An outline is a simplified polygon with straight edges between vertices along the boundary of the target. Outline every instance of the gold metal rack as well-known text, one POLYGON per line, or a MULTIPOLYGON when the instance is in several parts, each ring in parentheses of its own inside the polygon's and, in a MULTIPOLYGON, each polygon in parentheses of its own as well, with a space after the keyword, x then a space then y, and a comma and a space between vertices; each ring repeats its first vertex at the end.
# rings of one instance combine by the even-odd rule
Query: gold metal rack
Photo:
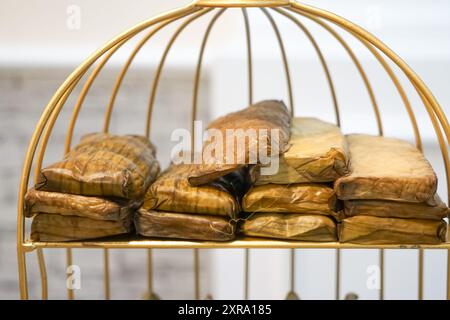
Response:
MULTIPOLYGON (((115 37, 86 59, 64 82, 57 90, 44 110, 31 139, 26 155, 22 174, 18 199, 17 245, 20 293, 21 299, 28 299, 26 254, 36 250, 40 269, 43 299, 47 298, 47 277, 43 249, 62 248, 67 249, 67 264, 72 265, 72 249, 104 248, 104 297, 110 299, 109 272, 109 249, 148 249, 148 286, 149 295, 153 294, 152 249, 184 248, 194 250, 195 298, 200 299, 200 259, 198 249, 231 248, 245 248, 245 260, 244 298, 248 299, 249 281, 249 248, 276 248, 291 249, 291 291, 294 290, 295 267, 294 262, 294 249, 313 248, 336 248, 336 299, 340 298, 340 249, 378 249, 381 272, 381 287, 379 298, 384 298, 384 249, 419 249, 418 261, 419 299, 423 299, 423 249, 446 249, 448 254, 447 269, 447 298, 450 299, 450 243, 435 245, 388 245, 374 246, 339 243, 318 243, 241 238, 226 243, 145 239, 140 237, 124 237, 98 241, 68 242, 33 242, 25 235, 24 196, 31 183, 30 176, 34 165, 34 180, 38 177, 43 161, 48 141, 60 113, 70 95, 91 68, 92 70, 82 86, 67 127, 65 153, 69 152, 76 123, 85 98, 97 77, 113 55, 126 43, 139 34, 143 34, 117 76, 105 113, 103 131, 108 132, 109 126, 117 95, 127 72, 137 54, 153 36, 168 25, 180 20, 182 22, 169 40, 156 70, 150 90, 145 133, 150 137, 152 113, 159 82, 166 59, 175 41, 185 28, 197 19, 211 12, 212 16, 203 36, 195 70, 191 115, 192 125, 196 119, 200 79, 204 53, 211 30, 227 9, 241 10, 245 29, 248 76, 248 103, 253 103, 253 75, 251 27, 247 10, 261 10, 271 26, 278 42, 285 73, 290 111, 294 112, 294 102, 289 64, 281 33, 273 16, 278 15, 291 21, 295 27, 305 34, 316 52, 324 71, 331 95, 337 126, 342 123, 336 91, 328 65, 318 43, 302 20, 310 20, 328 32, 347 53, 354 64, 367 90, 373 109, 379 134, 383 136, 383 127, 379 108, 374 91, 362 64, 350 46, 337 31, 335 27, 351 35, 366 47, 387 73, 401 98, 408 114, 417 148, 422 151, 422 141, 416 117, 405 90, 397 77, 397 73, 403 73, 418 94, 433 126, 445 166, 447 192, 450 200, 450 164, 448 150, 450 138, 450 126, 438 102, 422 80, 407 64, 381 41, 362 28, 345 19, 330 12, 290 0, 197 0, 186 6, 164 13, 140 23, 115 37), (391 67, 392 63, 396 65, 396 72, 391 67)), ((68 299, 74 299, 74 292, 68 289, 68 299)))

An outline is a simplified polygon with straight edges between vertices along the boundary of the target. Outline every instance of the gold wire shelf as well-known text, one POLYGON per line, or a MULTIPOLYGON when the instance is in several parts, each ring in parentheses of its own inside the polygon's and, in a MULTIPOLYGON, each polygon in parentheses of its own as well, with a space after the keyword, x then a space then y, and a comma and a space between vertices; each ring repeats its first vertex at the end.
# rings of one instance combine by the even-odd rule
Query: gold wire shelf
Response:
MULTIPOLYGON (((77 120, 85 99, 97 77, 113 55, 126 43, 137 35, 147 31, 137 43, 117 76, 104 116, 103 132, 108 132, 116 98, 125 76, 138 53, 154 35, 172 23, 180 21, 179 26, 168 41, 154 75, 148 103, 145 134, 150 137, 152 114, 160 78, 168 55, 175 41, 185 28, 200 17, 213 13, 203 35, 195 70, 191 114, 191 132, 194 133, 193 124, 197 117, 197 107, 203 57, 211 30, 226 10, 241 10, 245 29, 248 79, 248 104, 253 103, 253 54, 251 38, 251 26, 247 10, 259 8, 272 28, 278 44, 285 73, 289 106, 294 114, 294 96, 289 64, 281 33, 273 14, 286 18, 305 35, 313 47, 322 66, 330 92, 337 125, 342 124, 336 89, 326 59, 312 33, 302 21, 307 20, 319 26, 332 36, 345 51, 355 66, 368 93, 379 135, 384 133, 379 105, 372 86, 362 63, 344 38, 336 31, 335 27, 356 39, 362 45, 367 48, 392 81, 405 107, 417 148, 422 151, 422 140, 417 119, 407 94, 396 74, 400 70, 420 99, 433 126, 442 155, 446 176, 446 188, 450 199, 450 167, 449 154, 450 128, 448 120, 438 102, 420 77, 397 55, 381 41, 367 31, 347 20, 330 12, 290 0, 196 0, 188 5, 162 14, 142 22, 115 37, 86 59, 64 82, 57 90, 44 110, 31 139, 25 158, 18 197, 17 246, 20 292, 22 300, 28 298, 26 254, 36 250, 39 264, 42 287, 42 298, 46 299, 48 295, 47 278, 43 249, 67 248, 67 265, 73 265, 72 249, 104 248, 104 292, 106 300, 110 298, 108 249, 148 249, 148 292, 153 292, 151 248, 179 248, 194 249, 195 297, 200 298, 199 271, 200 266, 198 249, 209 248, 246 248, 244 263, 245 272, 244 287, 244 297, 248 299, 249 277, 249 249, 256 248, 315 248, 336 249, 336 298, 340 298, 340 249, 378 249, 381 278, 380 300, 384 298, 384 249, 419 249, 418 261, 419 299, 423 299, 423 249, 447 249, 449 258, 447 264, 447 298, 450 299, 450 243, 435 245, 380 245, 372 246, 341 243, 318 243, 239 238, 228 243, 142 239, 138 237, 119 238, 77 242, 33 242, 28 239, 25 228, 24 197, 32 181, 32 167, 34 167, 34 179, 38 177, 42 166, 47 145, 60 112, 77 86, 85 79, 75 104, 68 124, 65 145, 65 153, 69 152, 77 120), (397 67, 395 72, 391 63, 397 67)), ((291 292, 294 286, 295 270, 294 258, 295 251, 291 249, 291 292)), ((74 299, 74 290, 67 289, 68 299, 74 299)))
POLYGON ((226 242, 200 241, 190 241, 159 239, 151 239, 133 236, 131 237, 116 237, 106 240, 95 240, 68 242, 27 242, 23 244, 26 251, 32 251, 38 248, 64 248, 79 249, 84 248, 97 249, 101 248, 116 249, 233 249, 262 249, 266 248, 277 249, 450 249, 450 242, 438 244, 397 244, 375 245, 362 245, 349 243, 329 242, 313 242, 291 241, 275 240, 245 237, 239 237, 235 240, 226 242))

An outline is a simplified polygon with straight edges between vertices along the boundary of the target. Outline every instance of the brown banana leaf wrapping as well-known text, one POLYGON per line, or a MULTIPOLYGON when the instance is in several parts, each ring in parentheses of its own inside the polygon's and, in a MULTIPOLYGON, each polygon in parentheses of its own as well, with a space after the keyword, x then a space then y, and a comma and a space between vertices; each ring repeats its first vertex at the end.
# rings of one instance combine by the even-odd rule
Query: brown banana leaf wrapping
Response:
POLYGON ((337 241, 337 236, 336 225, 333 219, 320 215, 265 213, 259 213, 253 215, 244 221, 240 228, 240 232, 248 236, 262 237, 291 240, 307 241, 322 242, 337 241))
POLYGON ((31 240, 36 241, 52 242, 59 241, 69 241, 94 239, 130 233, 133 231, 133 215, 131 214, 121 220, 117 221, 95 220, 87 218, 74 216, 64 216, 57 214, 38 214, 33 219, 31 227, 31 240))
POLYGON ((344 201, 344 212, 347 217, 361 215, 383 217, 403 218, 424 219, 440 220, 447 217, 449 211, 446 205, 437 194, 428 201, 423 203, 413 203, 377 200, 352 200, 344 201))
POLYGON ((350 218, 344 219, 341 223, 338 229, 339 237, 340 242, 349 242, 359 244, 379 245, 388 244, 437 244, 446 241, 447 224, 444 220, 406 219, 367 216, 356 216, 350 218))
POLYGON ((238 199, 246 192, 248 183, 247 172, 244 168, 220 178, 211 184, 195 187, 190 185, 187 178, 192 170, 195 170, 195 165, 182 164, 178 165, 172 165, 162 173, 160 177, 151 185, 146 194, 143 209, 173 212, 189 213, 224 216, 234 218, 239 211, 241 210, 238 199))
POLYGON ((105 220, 118 221, 123 219, 130 215, 140 206, 141 202, 116 198, 114 199, 110 198, 108 199, 97 197, 92 197, 54 192, 50 192, 30 189, 25 196, 25 213, 26 217, 32 217, 39 213, 57 214, 67 216, 76 216, 88 218, 96 220, 105 220))
POLYGON ((295 213, 309 214, 328 215, 339 219, 341 216, 340 209, 340 205, 332 188, 323 184, 295 184, 289 185, 267 184, 268 185, 253 186, 243 199, 242 205, 244 212, 250 212, 295 213))
POLYGON ((351 159, 350 165, 351 173, 344 177, 338 179, 335 184, 335 189, 339 199, 345 200, 364 199, 364 200, 373 199, 424 203, 434 196, 437 186, 437 178, 432 168, 421 152, 407 142, 397 139, 366 135, 355 134, 347 136, 351 159))
POLYGON ((348 164, 349 160, 347 143, 338 126, 313 118, 295 118, 292 120, 291 133, 289 143, 290 147, 280 158, 279 171, 274 175, 261 175, 256 184, 276 183, 281 184, 299 183, 310 182, 330 182, 348 173, 348 164))
POLYGON ((231 113, 217 119, 209 124, 208 129, 210 133, 214 131, 221 133, 222 141, 217 141, 213 138, 209 139, 203 146, 203 160, 202 164, 197 166, 195 171, 190 174, 189 181, 192 185, 200 185, 209 183, 222 176, 241 168, 247 164, 254 164, 261 163, 260 155, 258 151, 260 147, 265 151, 268 156, 274 153, 274 156, 284 152, 288 149, 288 142, 290 134, 291 116, 283 101, 267 100, 252 105, 247 108, 237 112, 231 113), (231 129, 237 134, 233 140, 234 148, 232 154, 227 154, 226 141, 227 131, 231 129), (278 130, 279 136, 277 141, 271 139, 271 130, 278 130), (244 138, 247 137, 245 146, 239 148, 239 138, 244 138), (214 153, 215 146, 222 148, 223 154, 221 155, 214 153), (246 136, 247 130, 254 130, 255 134, 246 136), (278 151, 274 146, 278 143, 278 151))
POLYGON ((228 219, 222 217, 181 213, 163 212, 152 211, 152 210, 139 209, 135 217, 135 224, 137 233, 147 237, 181 239, 219 241, 228 241, 234 239, 234 225, 230 223, 228 219))
POLYGON ((118 197, 129 199, 137 199, 142 198, 149 185, 153 182, 159 172, 159 165, 155 157, 155 147, 144 137, 130 135, 124 136, 118 136, 102 133, 97 133, 84 136, 79 144, 65 156, 63 160, 41 170, 41 174, 35 188, 41 190, 92 196, 118 197))

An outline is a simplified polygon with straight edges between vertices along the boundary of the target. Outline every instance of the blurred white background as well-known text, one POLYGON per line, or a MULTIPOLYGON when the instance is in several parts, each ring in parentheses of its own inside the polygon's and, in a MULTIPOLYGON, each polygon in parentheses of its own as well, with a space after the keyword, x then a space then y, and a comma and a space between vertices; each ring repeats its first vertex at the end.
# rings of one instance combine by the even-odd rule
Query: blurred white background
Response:
MULTIPOLYGON (((190 1, 122 0, 30 0, 26 1, 0 0, 0 148, 2 156, 0 167, 0 203, 3 213, 0 217, 0 298, 18 298, 15 247, 16 196, 20 171, 28 140, 45 105, 64 78, 91 53, 115 35, 139 22, 162 12, 186 4, 190 1)), ((411 66, 430 87, 448 116, 450 112, 450 2, 445 0, 424 1, 416 0, 333 0, 308 0, 303 2, 337 13, 367 29, 381 39, 411 66)), ((206 51, 202 80, 201 119, 206 120, 245 106, 247 102, 245 35, 242 14, 236 10, 229 10, 220 19, 212 32, 206 51)), ((191 98, 190 93, 201 37, 210 18, 208 14, 189 26, 176 42, 168 58, 166 70, 156 104, 157 113, 153 138, 159 146, 162 162, 167 165, 170 133, 167 127, 187 126, 191 98)), ((329 90, 317 56, 307 39, 293 23, 274 13, 285 43, 291 68, 296 116, 315 116, 334 122, 334 117, 329 90)), ((302 19, 317 39, 330 67, 342 112, 342 128, 345 133, 356 132, 376 133, 375 120, 368 95, 358 74, 347 54, 331 36, 306 19, 302 19)), ((113 130, 123 132, 143 130, 142 122, 152 76, 168 38, 174 31, 175 25, 167 28, 150 41, 137 57, 118 101, 122 111, 113 120, 113 130)), ((251 9, 250 14, 254 56, 255 100, 267 98, 282 98, 287 102, 285 78, 275 37, 265 16, 259 10, 251 9)), ((380 107, 386 135, 399 137, 413 141, 412 130, 402 103, 389 78, 364 47, 340 31, 359 57, 373 86, 380 107)), ((214 298, 243 298, 243 252, 239 250, 218 250, 202 253, 204 277, 202 294, 212 293, 214 298)), ((250 298, 285 298, 289 284, 288 250, 251 250, 250 298)), ((302 250, 297 253, 297 269, 296 288, 302 299, 334 299, 334 250, 302 250)), ((164 298, 179 298, 192 297, 192 257, 189 251, 156 251, 156 288, 164 298)), ((417 299, 417 251, 388 250, 386 256, 385 299, 417 299)), ((113 298, 138 298, 145 289, 145 254, 114 251, 112 257, 113 298)), ((356 250, 342 252, 341 299, 347 292, 356 292, 361 299, 377 299, 378 291, 367 286, 368 268, 378 263, 378 251, 356 250)), ((88 110, 80 118, 79 130, 85 132, 96 130, 101 126, 101 115, 117 71, 132 48, 131 44, 118 51, 86 103, 88 110)), ((440 179, 439 192, 446 201, 445 175, 432 127, 417 96, 401 75, 419 121, 426 152, 440 179)), ((444 299, 446 290, 446 251, 429 251, 425 252, 425 299, 444 299)), ((101 251, 75 253, 76 263, 86 267, 85 286, 76 295, 81 298, 101 298, 101 251)), ((64 252, 47 253, 48 259, 51 298, 64 298, 64 252)), ((65 131, 64 122, 60 122, 48 161, 59 159, 65 131)), ((35 260, 32 254, 29 259, 31 297, 39 298, 39 289, 35 260)))

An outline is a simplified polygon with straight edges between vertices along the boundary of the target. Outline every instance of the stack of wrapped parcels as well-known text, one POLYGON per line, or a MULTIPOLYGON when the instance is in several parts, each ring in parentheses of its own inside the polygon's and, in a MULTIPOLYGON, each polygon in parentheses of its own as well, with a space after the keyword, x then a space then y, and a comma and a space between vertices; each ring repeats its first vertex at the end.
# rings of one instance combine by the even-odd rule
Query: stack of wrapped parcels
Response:
POLYGON ((31 229, 31 238, 35 241, 66 241, 92 239, 128 233, 134 231, 133 218, 135 210, 142 204, 145 192, 149 186, 155 179, 159 172, 159 165, 155 157, 155 148, 145 137, 137 136, 117 136, 101 133, 85 135, 79 144, 65 156, 63 160, 41 170, 41 174, 34 188, 28 191, 25 197, 25 213, 27 217, 33 217, 31 229))
POLYGON ((249 236, 308 241, 337 241, 336 221, 342 216, 340 203, 337 199, 331 183, 348 172, 348 155, 346 142, 338 127, 314 118, 293 118, 292 122, 289 149, 280 156, 278 173, 271 175, 260 175, 251 190, 245 195, 242 205, 247 217, 241 228, 242 233, 249 236))
POLYGON ((344 200, 344 212, 346 217, 342 222, 339 229, 339 238, 341 242, 350 242, 364 244, 435 244, 446 241, 447 224, 443 219, 448 215, 448 209, 436 193, 437 185, 437 178, 432 168, 421 152, 407 142, 396 139, 356 134, 347 136, 351 159, 350 174, 337 180, 334 187, 339 199, 344 200))
MULTIPOLYGON (((138 233, 144 236, 202 240, 225 241, 234 239, 236 230, 236 223, 240 217, 242 197, 247 191, 254 180, 255 165, 247 165, 252 149, 260 141, 268 138, 267 133, 272 129, 280 129, 283 147, 287 143, 289 132, 290 117, 286 107, 283 103, 275 101, 264 101, 237 112, 233 113, 217 119, 208 125, 208 130, 217 130, 225 138, 227 129, 240 130, 246 130, 250 128, 263 129, 260 133, 248 140, 244 151, 239 153, 237 147, 232 155, 223 152, 220 158, 212 152, 208 152, 213 144, 219 142, 211 139, 204 143, 201 164, 185 164, 171 165, 148 190, 143 207, 138 212, 135 219, 135 223, 138 233)), ((226 142, 223 138, 221 147, 225 150, 226 142)), ((266 147, 270 150, 270 141, 266 141, 266 147)))
POLYGON ((267 100, 219 118, 208 125, 208 132, 219 133, 223 138, 211 136, 203 145, 201 164, 172 164, 160 175, 154 147, 146 138, 139 136, 117 136, 99 133, 84 136, 79 144, 59 162, 43 169, 35 187, 27 192, 25 199, 25 212, 27 217, 33 217, 31 238, 35 241, 66 241, 92 239, 134 232, 146 237, 217 241, 232 241, 238 231, 246 236, 305 241, 336 241, 366 244, 404 244, 439 243, 446 240, 446 225, 447 207, 436 194, 437 178, 429 163, 417 149, 401 140, 365 135, 343 135, 337 126, 312 118, 292 118, 283 101, 267 100), (263 171, 273 165, 266 161, 268 156, 279 161, 277 169, 269 174, 263 171), (235 136, 231 139, 245 138, 244 145, 232 139, 233 148, 228 153, 230 128, 235 136), (223 152, 217 153, 217 146, 221 147, 223 152), (251 135, 248 130, 255 130, 251 135))

